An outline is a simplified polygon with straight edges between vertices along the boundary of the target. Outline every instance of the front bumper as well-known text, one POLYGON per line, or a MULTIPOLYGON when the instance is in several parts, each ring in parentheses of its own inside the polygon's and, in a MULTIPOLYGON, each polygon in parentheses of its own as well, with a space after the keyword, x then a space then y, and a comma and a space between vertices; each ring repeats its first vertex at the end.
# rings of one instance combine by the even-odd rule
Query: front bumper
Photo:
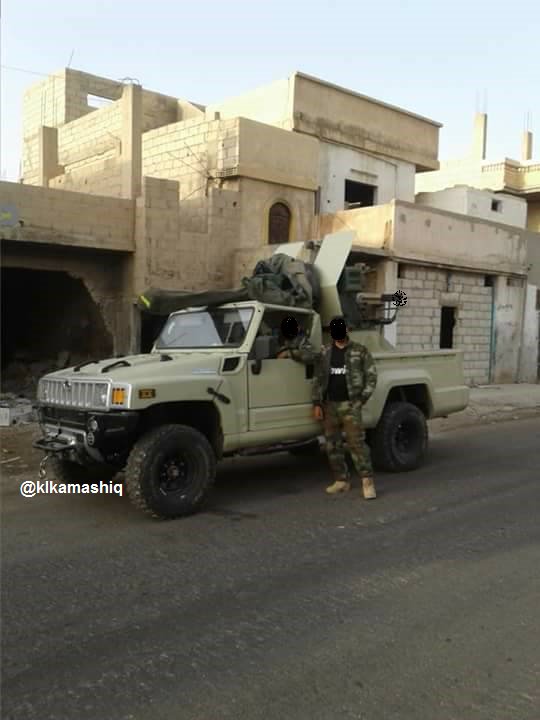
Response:
POLYGON ((79 462, 89 461, 114 463, 122 460, 129 452, 135 440, 140 416, 136 411, 91 412, 48 406, 40 406, 37 412, 44 436, 33 443, 34 447, 48 453, 67 455, 69 459, 79 462), (90 429, 94 424, 98 424, 96 429, 90 429))

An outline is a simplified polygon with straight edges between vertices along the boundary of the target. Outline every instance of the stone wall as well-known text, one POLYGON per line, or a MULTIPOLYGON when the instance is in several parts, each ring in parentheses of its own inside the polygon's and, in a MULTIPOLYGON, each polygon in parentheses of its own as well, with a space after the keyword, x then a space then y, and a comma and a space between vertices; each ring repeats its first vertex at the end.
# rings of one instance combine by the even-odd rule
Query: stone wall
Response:
POLYGON ((408 300, 407 305, 399 311, 397 326, 397 349, 404 351, 434 350, 440 348, 441 306, 456 306, 456 324, 454 328, 454 349, 464 349, 464 367, 466 379, 471 383, 482 384, 489 382, 492 302, 493 288, 484 286, 485 276, 468 273, 449 272, 411 265, 402 265, 397 286, 406 293, 408 300))

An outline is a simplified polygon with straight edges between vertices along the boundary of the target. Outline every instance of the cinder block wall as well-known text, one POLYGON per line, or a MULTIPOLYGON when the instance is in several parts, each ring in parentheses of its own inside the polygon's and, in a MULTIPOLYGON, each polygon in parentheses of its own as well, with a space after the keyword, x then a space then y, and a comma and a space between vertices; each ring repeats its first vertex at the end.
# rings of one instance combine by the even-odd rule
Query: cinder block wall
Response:
POLYGON ((143 176, 174 180, 180 182, 180 226, 184 231, 204 233, 208 232, 208 201, 205 193, 208 185, 207 176, 218 168, 221 170, 235 167, 239 161, 238 120, 225 120, 201 121, 196 118, 177 123, 145 133, 142 138, 143 176))
POLYGON ((38 133, 41 126, 57 127, 65 122, 66 110, 66 80, 65 71, 61 71, 32 86, 23 95, 23 117, 22 178, 26 184, 37 184, 39 176, 39 154, 38 133))
POLYGON ((116 101, 109 106, 95 111, 63 126, 58 129, 58 162, 64 169, 64 173, 50 180, 50 187, 120 198, 122 190, 120 157, 121 149, 122 113, 121 101, 116 101))
POLYGON ((43 237, 64 244, 68 242, 76 247, 88 247, 131 251, 133 247, 134 202, 130 200, 93 196, 80 193, 73 193, 9 182, 0 182, 0 196, 2 204, 15 206, 19 217, 24 224, 20 232, 23 238, 26 229, 40 231, 43 237))
POLYGON ((143 133, 157 128, 175 123, 180 119, 178 100, 172 97, 162 95, 151 91, 143 90, 142 96, 143 114, 143 133))
POLYGON ((406 306, 400 310, 397 323, 397 349, 404 351, 415 351, 439 349, 440 342, 441 306, 456 304, 456 324, 454 328, 454 348, 464 350, 464 369, 466 378, 470 383, 485 384, 489 382, 490 352, 492 316, 492 300, 493 288, 484 286, 485 275, 436 270, 412 265, 402 265, 397 287, 405 292, 408 300, 406 306))

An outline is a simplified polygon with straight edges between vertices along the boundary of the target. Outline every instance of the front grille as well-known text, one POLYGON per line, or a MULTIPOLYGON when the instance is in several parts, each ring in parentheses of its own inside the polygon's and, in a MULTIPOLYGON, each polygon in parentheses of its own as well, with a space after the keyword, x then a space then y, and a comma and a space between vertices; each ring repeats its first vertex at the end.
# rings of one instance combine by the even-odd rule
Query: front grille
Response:
POLYGON ((84 411, 69 408, 46 406, 44 406, 41 415, 43 423, 48 423, 57 424, 63 426, 74 426, 84 428, 86 428, 88 413, 84 411))
POLYGON ((42 403, 53 406, 93 409, 106 408, 107 402, 108 383, 104 382, 85 380, 45 379, 40 381, 38 398, 42 403))

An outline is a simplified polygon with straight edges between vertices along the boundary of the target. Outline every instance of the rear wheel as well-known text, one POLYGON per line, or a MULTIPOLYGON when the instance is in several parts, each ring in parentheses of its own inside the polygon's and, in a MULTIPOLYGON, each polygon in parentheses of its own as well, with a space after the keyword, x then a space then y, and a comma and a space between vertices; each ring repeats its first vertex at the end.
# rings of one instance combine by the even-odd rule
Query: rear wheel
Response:
POLYGON ((125 473, 125 485, 127 494, 133 504, 154 517, 165 518, 172 518, 191 514, 199 508, 214 482, 216 469, 216 460, 214 452, 206 437, 195 429, 181 425, 164 425, 150 431, 135 444, 129 457, 125 473))
POLYGON ((395 402, 386 407, 378 424, 371 434, 370 439, 372 458, 375 467, 380 470, 392 472, 401 472, 413 470, 420 466, 424 459, 428 443, 428 432, 426 418, 419 408, 407 402, 395 402))

